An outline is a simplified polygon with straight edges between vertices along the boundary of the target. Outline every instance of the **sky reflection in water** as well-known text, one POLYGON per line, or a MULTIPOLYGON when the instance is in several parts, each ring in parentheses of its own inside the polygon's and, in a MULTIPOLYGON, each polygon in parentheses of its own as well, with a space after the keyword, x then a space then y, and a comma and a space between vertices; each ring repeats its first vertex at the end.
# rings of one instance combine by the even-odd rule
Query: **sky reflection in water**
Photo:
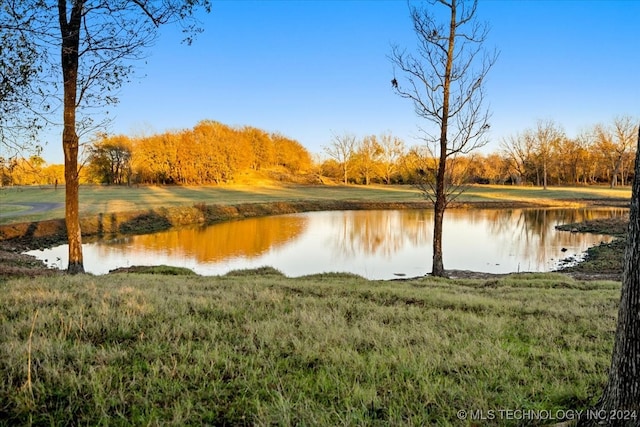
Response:
MULTIPOLYGON (((329 271, 350 272, 372 279, 390 279, 403 275, 409 277, 424 275, 431 271, 433 210, 378 210, 374 211, 340 211, 303 213, 233 221, 205 227, 182 228, 148 235, 130 236, 83 245, 85 270, 95 274, 104 274, 115 268, 136 265, 171 265, 189 268, 202 275, 218 275, 233 270, 269 265, 292 277, 329 271)), ((572 256, 578 256, 589 247, 612 239, 608 236, 557 231, 555 225, 582 221, 588 219, 618 217, 627 211, 620 208, 585 208, 581 209, 486 209, 447 210, 445 217, 443 236, 444 269, 468 270, 495 273, 531 271, 549 271, 556 268, 559 260, 572 256)), ((67 244, 49 250, 28 252, 52 265, 65 267, 67 263, 67 244)))

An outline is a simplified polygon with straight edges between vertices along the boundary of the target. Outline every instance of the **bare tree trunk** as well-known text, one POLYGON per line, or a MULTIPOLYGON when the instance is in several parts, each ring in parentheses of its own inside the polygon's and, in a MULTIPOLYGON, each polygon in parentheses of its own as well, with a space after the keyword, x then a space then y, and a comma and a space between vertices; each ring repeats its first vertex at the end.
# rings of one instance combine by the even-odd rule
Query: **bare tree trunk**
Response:
POLYGON ((446 201, 444 195, 444 191, 442 194, 438 194, 434 206, 434 221, 433 244, 432 271, 432 276, 442 277, 446 276, 443 263, 442 241, 443 229, 443 224, 444 214, 446 207, 446 201))
MULTIPOLYGON (((622 287, 615 341, 607 385, 594 413, 598 414, 598 418, 607 417, 607 426, 640 426, 640 128, 638 134, 638 146, 635 162, 635 174, 633 182, 627 245, 625 253, 622 287)), ((606 420, 582 419, 580 425, 596 425, 598 421, 602 422, 606 420)))
POLYGON ((447 60, 444 77, 443 90, 443 105, 441 118, 440 147, 439 159, 436 180, 436 191, 434 209, 434 224, 433 247, 432 274, 434 276, 445 277, 445 273, 442 256, 442 238, 444 213, 447 206, 445 181, 446 173, 446 161, 448 156, 447 149, 448 144, 447 137, 450 100, 450 94, 451 76, 453 63, 457 16, 456 15, 456 2, 452 1, 450 11, 450 21, 447 60))
POLYGON ((61 59, 63 76, 64 98, 64 124, 62 140, 65 162, 65 179, 66 183, 65 200, 65 219, 69 249, 69 255, 68 272, 72 274, 84 273, 82 250, 82 242, 79 218, 79 191, 78 158, 79 139, 76 130, 76 111, 79 50, 79 39, 83 1, 74 3, 68 23, 66 13, 66 0, 58 0, 59 21, 62 37, 61 59))
POLYGON ((407 86, 399 83, 395 76, 391 81, 392 88, 401 96, 412 101, 417 114, 438 127, 438 133, 425 131, 429 154, 429 162, 434 161, 437 170, 433 169, 430 162, 426 174, 421 168, 418 187, 425 197, 434 203, 432 276, 446 276, 443 264, 442 241, 444 214, 452 195, 459 189, 454 180, 448 179, 448 159, 469 152, 486 144, 485 133, 489 128, 487 111, 481 107, 484 96, 483 82, 488 72, 497 59, 497 54, 486 54, 482 46, 488 35, 488 27, 476 21, 477 0, 452 0, 434 2, 449 9, 449 26, 437 24, 437 20, 429 11, 430 7, 419 9, 410 5, 414 30, 419 40, 417 54, 409 53, 394 47, 392 61, 405 75, 407 86))

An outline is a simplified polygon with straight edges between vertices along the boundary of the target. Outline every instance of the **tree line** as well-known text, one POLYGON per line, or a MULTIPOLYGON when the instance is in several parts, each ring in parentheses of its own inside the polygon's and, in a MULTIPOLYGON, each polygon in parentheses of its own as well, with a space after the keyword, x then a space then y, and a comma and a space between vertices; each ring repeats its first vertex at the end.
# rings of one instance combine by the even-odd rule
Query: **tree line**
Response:
POLYGON ((215 121, 207 120, 199 122, 193 129, 162 133, 146 137, 132 138, 124 136, 103 137, 90 146, 88 158, 88 178, 93 182, 112 184, 128 184, 135 183, 192 185, 211 184, 219 184, 233 181, 240 173, 278 167, 292 174, 308 171, 312 164, 311 155, 299 142, 277 133, 271 133, 252 127, 234 128, 215 121))
MULTIPOLYGON (((558 123, 551 121, 539 121, 532 127, 502 140, 498 151, 490 154, 471 154, 448 157, 447 180, 450 184, 458 185, 471 183, 529 185, 545 187, 549 185, 587 185, 591 184, 628 185, 633 175, 635 148, 635 136, 638 130, 637 120, 627 116, 615 118, 610 124, 595 124, 574 137, 569 137, 558 123)), ((373 183, 396 184, 415 184, 423 181, 424 175, 434 180, 436 159, 429 150, 422 146, 406 147, 403 141, 388 134, 366 136, 360 139, 352 135, 335 135, 325 150, 328 158, 319 165, 321 174, 346 183, 366 184, 373 183)))
MULTIPOLYGON (((403 140, 389 133, 359 137, 350 134, 334 135, 328 145, 324 147, 325 159, 315 162, 307 149, 297 141, 276 133, 270 133, 252 126, 234 127, 206 119, 193 128, 141 137, 103 135, 87 147, 86 159, 80 173, 80 182, 121 185, 140 184, 168 184, 191 185, 229 183, 245 172, 267 170, 281 170, 280 178, 286 180, 303 173, 351 184, 416 184, 434 169, 435 160, 429 151, 420 146, 407 147, 403 140)), ((633 176, 634 140, 638 128, 637 121, 628 116, 615 118, 610 124, 597 124, 570 138, 556 122, 540 120, 532 127, 503 139, 495 153, 449 157, 448 180, 453 185, 470 184, 503 184, 539 186, 607 184, 611 186, 628 185, 633 176)), ((62 184, 64 180, 63 165, 47 165, 41 157, 35 155, 27 158, 0 158, 0 180, 2 185, 62 184)))
MULTIPOLYGON (((142 137, 131 137, 123 135, 103 135, 87 146, 85 163, 80 170, 80 180, 84 183, 92 183, 122 185, 141 184, 171 184, 188 185, 219 184, 233 181, 239 175, 251 171, 278 170, 285 176, 306 173, 313 167, 310 153, 299 142, 278 133, 271 133, 249 126, 235 128, 214 121, 206 120, 200 122, 192 129, 168 132, 142 137)), ((64 182, 63 167, 56 165, 47 166, 41 157, 35 155, 28 158, 0 159, 0 176, 3 185, 51 184, 64 182)))

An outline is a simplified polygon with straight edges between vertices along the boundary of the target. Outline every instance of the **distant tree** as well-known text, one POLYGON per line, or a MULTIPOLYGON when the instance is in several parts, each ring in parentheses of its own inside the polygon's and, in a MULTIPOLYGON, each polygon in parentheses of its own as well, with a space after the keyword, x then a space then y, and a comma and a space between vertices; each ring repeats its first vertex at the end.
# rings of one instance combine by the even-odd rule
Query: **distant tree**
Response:
POLYGON ((251 152, 253 160, 251 166, 255 170, 259 170, 262 168, 272 166, 275 162, 276 153, 273 141, 268 133, 260 129, 246 126, 241 131, 242 135, 248 140, 251 147, 251 152))
POLYGON ((587 147, 588 142, 583 133, 575 138, 564 138, 558 153, 559 167, 560 171, 564 171, 564 177, 563 182, 570 184, 579 184, 582 179, 585 184, 589 167, 588 163, 589 159, 587 147))
POLYGON ((165 134, 153 135, 138 139, 133 144, 132 160, 131 161, 134 174, 139 182, 143 182, 157 184, 164 184, 171 183, 175 167, 177 152, 175 140, 170 132, 165 134))
POLYGON ((237 131, 221 123, 209 120, 205 120, 198 123, 194 129, 195 137, 198 144, 202 144, 206 146, 206 159, 203 159, 201 173, 207 174, 207 181, 218 183, 232 181, 239 172, 250 168, 252 160, 252 148, 249 141, 245 138, 237 131))
POLYGON ((363 179, 364 185, 369 185, 371 181, 377 174, 379 164, 379 160, 382 154, 382 149, 375 134, 363 137, 360 141, 356 143, 356 148, 354 154, 354 162, 363 179))
POLYGON ((33 155, 27 158, 23 157, 15 157, 9 160, 3 168, 3 175, 7 175, 2 179, 5 181, 5 185, 33 185, 46 183, 42 173, 45 162, 43 158, 37 155, 33 155))
POLYGON ((519 184, 527 180, 533 164, 533 140, 528 133, 520 133, 504 138, 500 144, 502 154, 508 161, 511 176, 513 183, 519 184))
POLYGON ((504 184, 509 178, 509 173, 508 160, 496 153, 492 153, 481 160, 483 169, 483 173, 482 176, 489 180, 490 183, 495 184, 504 184))
POLYGON ((580 146, 581 154, 581 166, 580 171, 582 178, 582 182, 585 184, 590 184, 596 181, 596 174, 598 167, 598 154, 595 148, 595 136, 593 132, 587 129, 580 132, 576 138, 576 143, 580 146))
POLYGON ((327 177, 332 178, 338 180, 343 180, 343 174, 341 165, 337 161, 333 159, 325 159, 320 165, 320 171, 321 175, 327 177))
POLYGON ((51 185, 64 184, 64 166, 61 164, 48 164, 42 171, 43 183, 51 185))
POLYGON ((412 146, 402 155, 398 162, 402 181, 403 183, 415 185, 417 183, 423 163, 422 159, 426 157, 424 153, 429 151, 423 146, 412 146))
POLYGON ((529 134, 533 137, 534 150, 539 168, 542 172, 542 183, 538 182, 538 185, 542 184, 543 188, 547 190, 550 165, 554 158, 554 149, 559 143, 561 139, 565 137, 563 132, 558 125, 551 121, 538 121, 536 128, 529 134))
POLYGON ((303 146, 297 141, 276 133, 271 136, 275 148, 277 165, 284 167, 292 173, 296 173, 310 169, 312 162, 311 156, 305 147, 303 146))
POLYGON ((0 155, 0 187, 6 186, 12 184, 12 176, 13 168, 15 164, 15 158, 1 157, 0 155))
POLYGON ((633 181, 627 244, 625 253, 621 295, 618 314, 617 326, 610 370, 607 384, 601 397, 594 410, 600 415, 599 420, 589 419, 582 419, 579 425, 588 426, 594 425, 621 426, 640 426, 640 129, 636 128, 638 133, 635 163, 635 175, 633 181))
POLYGON ((340 135, 334 134, 330 145, 325 147, 324 150, 329 156, 331 158, 338 162, 341 166, 343 174, 343 183, 348 184, 348 175, 350 164, 352 161, 356 148, 357 140, 355 136, 350 134, 344 133, 346 134, 340 135))
POLYGON ((100 183, 123 185, 121 184, 130 184, 132 171, 131 164, 131 143, 126 136, 116 136, 112 137, 106 137, 92 144, 89 149, 89 159, 88 157, 89 168, 100 183))
POLYGON ((391 184, 392 176, 399 171, 400 164, 400 160, 405 153, 405 149, 403 141, 397 137, 393 137, 390 133, 386 133, 379 136, 378 140, 381 151, 380 156, 379 155, 381 166, 383 179, 386 184, 391 184))
POLYGON ((628 116, 615 118, 612 126, 596 125, 594 129, 595 139, 595 144, 599 150, 608 168, 607 173, 609 179, 609 183, 611 188, 615 187, 618 183, 618 178, 622 177, 622 185, 624 185, 624 171, 625 162, 633 148, 635 132, 638 131, 633 120, 628 116))
POLYGON ((618 174, 621 179, 621 185, 627 184, 625 179, 629 174, 629 168, 633 169, 633 159, 632 155, 635 135, 638 131, 638 126, 630 116, 622 116, 614 119, 613 126, 613 131, 616 156, 616 162, 615 162, 610 184, 611 188, 617 185, 618 174))
MULTIPOLYGON (((36 69, 41 62, 51 81, 44 83, 44 89, 57 93, 58 86, 62 86, 63 127, 62 140, 65 163, 65 217, 69 247, 68 273, 84 273, 79 216, 79 182, 78 153, 81 135, 96 126, 89 110, 118 102, 113 93, 127 80, 133 70, 130 61, 140 59, 145 49, 153 43, 159 27, 165 24, 180 23, 187 35, 186 42, 191 42, 193 34, 199 31, 192 17, 195 9, 202 7, 209 11, 210 5, 209 0, 165 0, 158 2, 147 0, 116 1, 106 0, 60 0, 56 2, 43 0, 24 0, 20 2, 6 1, 1 9, 11 6, 20 5, 20 12, 2 15, 4 27, 10 26, 23 33, 30 50, 25 57, 27 68, 36 69), (58 66, 62 80, 57 80, 58 73, 48 72, 58 66)), ((13 55, 8 60, 10 67, 22 66, 21 57, 13 55)), ((3 39, 3 49, 7 48, 7 40, 3 39)))
POLYGON ((489 128, 489 113, 483 106, 486 76, 497 59, 497 54, 487 54, 482 47, 488 35, 488 27, 476 21, 477 1, 451 0, 433 0, 432 4, 442 6, 448 14, 448 22, 440 24, 428 8, 419 8, 409 4, 413 27, 417 40, 417 49, 415 54, 394 46, 390 58, 393 64, 403 74, 392 79, 392 89, 401 97, 412 101, 416 114, 435 125, 434 133, 424 130, 425 140, 432 149, 432 156, 436 161, 433 185, 427 185, 422 193, 434 203, 433 263, 432 275, 445 276, 442 255, 442 234, 444 213, 449 201, 447 197, 447 167, 450 158, 467 153, 485 144, 484 136, 489 128))

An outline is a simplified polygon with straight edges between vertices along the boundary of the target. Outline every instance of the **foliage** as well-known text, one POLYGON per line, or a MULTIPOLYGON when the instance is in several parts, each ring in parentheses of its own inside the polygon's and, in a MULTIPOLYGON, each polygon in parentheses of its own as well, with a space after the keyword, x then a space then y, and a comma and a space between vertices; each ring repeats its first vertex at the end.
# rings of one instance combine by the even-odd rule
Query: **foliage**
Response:
MULTIPOLYGON (((118 181, 124 183, 163 183, 196 184, 212 182, 228 182, 249 171, 261 172, 282 166, 289 174, 303 174, 314 169, 309 152, 298 142, 277 133, 273 134, 249 126, 234 128, 212 121, 203 121, 212 126, 218 126, 222 141, 230 142, 232 147, 226 148, 213 141, 208 145, 205 137, 201 147, 193 137, 195 129, 144 137, 104 136, 95 141, 88 152, 99 151, 100 144, 124 143, 131 151, 131 175, 120 176, 118 181), (235 163, 224 164, 227 150, 243 149, 246 159, 244 169, 238 169, 233 156, 227 158, 235 163), (217 158, 221 162, 219 168, 226 174, 206 170, 214 167, 217 158), (224 155, 214 155, 213 151, 222 148, 224 155), (182 143, 193 145, 186 148, 182 143), (208 153, 210 158, 202 157, 208 153)), ((456 157, 450 180, 456 184, 490 184, 543 185, 542 174, 543 166, 536 152, 532 137, 534 129, 525 129, 521 133, 510 136, 502 141, 499 152, 456 157)), ((615 144, 603 145, 596 140, 597 129, 614 129, 630 119, 625 117, 616 119, 609 125, 595 124, 573 138, 562 134, 550 147, 551 153, 547 160, 548 186, 612 184, 613 167, 610 159, 615 158, 615 144)), ((414 184, 420 181, 419 171, 427 169, 425 163, 434 159, 418 147, 406 147, 403 141, 389 133, 355 138, 354 151, 348 162, 348 182, 365 184, 367 171, 371 184, 414 184), (375 140, 380 150, 370 160, 367 166, 361 164, 363 140, 375 140)), ((60 172, 61 165, 42 165, 40 169, 26 158, 0 158, 0 176, 4 185, 54 184, 56 178, 61 185, 65 178, 60 172)), ((88 167, 81 169, 81 182, 110 182, 111 160, 100 158, 97 165, 89 155, 88 167)), ((632 162, 635 150, 621 145, 622 153, 615 185, 628 184, 633 175, 632 162)), ((320 175, 339 181, 344 179, 342 164, 330 157, 318 164, 320 175)), ((612 137, 608 141, 624 141, 612 137)))
POLYGON ((545 186, 545 177, 548 184, 555 185, 567 184, 571 185, 584 184, 609 183, 611 187, 628 184, 633 174, 633 160, 635 153, 633 146, 633 136, 637 131, 636 120, 628 116, 621 116, 614 119, 610 125, 596 124, 585 130, 574 138, 570 138, 561 130, 560 126, 552 122, 539 122, 534 129, 526 129, 521 133, 507 137, 501 144, 503 158, 508 161, 509 181, 516 183, 529 183, 540 186, 545 186))
POLYGON ((119 184, 127 183, 182 184, 218 184, 234 181, 240 174, 252 171, 260 171, 280 166, 292 174, 307 172, 311 167, 311 156, 301 144, 280 134, 269 134, 259 129, 251 127, 235 128, 210 120, 200 121, 192 130, 175 131, 139 138, 128 138, 124 136, 106 137, 94 143, 89 161, 91 167, 102 182, 119 184), (120 178, 112 180, 112 176, 120 178))
POLYGON ((65 217, 69 250, 68 273, 83 273, 82 240, 79 219, 79 176, 78 155, 82 137, 88 133, 106 125, 108 121, 103 114, 106 107, 118 101, 114 94, 133 73, 132 61, 141 59, 145 49, 151 46, 157 34, 158 26, 180 22, 187 36, 185 40, 190 43, 194 34, 199 31, 193 16, 194 11, 201 7, 208 11, 210 7, 209 0, 166 0, 162 2, 141 1, 123 2, 78 0, 66 1, 31 0, 18 2, 8 1, 0 4, 3 19, 2 50, 12 51, 8 44, 17 39, 25 42, 26 48, 17 50, 18 54, 8 54, 8 62, 3 61, 1 71, 9 70, 9 77, 18 76, 16 86, 6 85, 4 77, 1 90, 9 94, 9 103, 2 102, 2 110, 8 103, 10 111, 18 117, 26 110, 32 112, 27 90, 35 79, 31 70, 43 73, 37 81, 38 88, 45 98, 58 98, 62 111, 62 144, 65 163, 65 217), (5 36, 5 28, 20 37, 5 36), (102 121, 96 124, 95 119, 102 114, 102 121))
POLYGON ((4 153, 25 151, 37 154, 41 147, 35 144, 38 133, 47 122, 43 114, 50 110, 49 100, 42 89, 38 84, 45 70, 45 65, 41 59, 38 44, 33 36, 41 30, 42 23, 36 20, 38 9, 25 2, 10 0, 0 0, 0 147, 4 153))
POLYGON ((106 137, 94 143, 89 149, 89 174, 92 179, 99 183, 112 184, 130 184, 132 172, 131 164, 132 148, 130 140, 126 137, 122 136, 106 137))

